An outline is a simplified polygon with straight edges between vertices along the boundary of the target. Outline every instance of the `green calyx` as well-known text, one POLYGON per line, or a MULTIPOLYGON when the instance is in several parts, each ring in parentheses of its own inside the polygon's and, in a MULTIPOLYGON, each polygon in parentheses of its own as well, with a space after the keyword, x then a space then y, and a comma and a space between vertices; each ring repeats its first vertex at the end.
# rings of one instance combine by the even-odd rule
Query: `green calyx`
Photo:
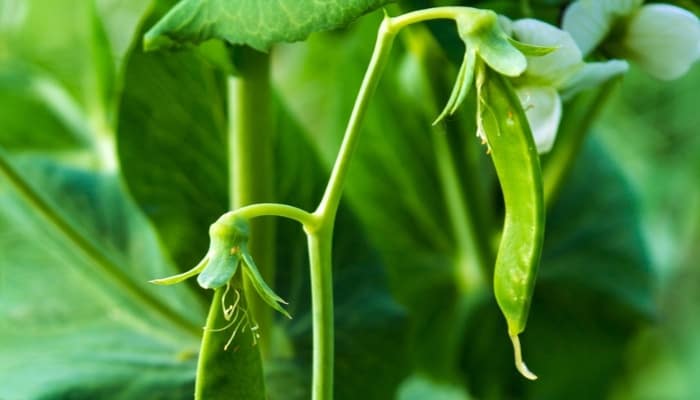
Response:
POLYGON ((459 34, 465 45, 465 54, 454 85, 450 98, 442 111, 432 124, 436 125, 448 115, 453 115, 466 98, 474 81, 474 71, 479 57, 494 70, 509 77, 514 77, 523 73, 527 66, 526 55, 543 55, 551 52, 554 48, 529 45, 517 41, 508 36, 499 23, 499 17, 494 11, 465 8, 463 12, 455 18, 459 34))
POLYGON ((244 274, 250 281, 258 294, 267 304, 287 317, 292 318, 280 304, 288 304, 270 288, 263 279, 248 248, 248 243, 250 232, 248 221, 242 218, 235 217, 220 220, 211 225, 209 230, 210 240, 210 246, 206 255, 193 269, 178 275, 150 281, 152 283, 162 285, 169 285, 178 283, 196 275, 198 284, 204 289, 215 289, 225 286, 237 272, 240 266, 244 274))
POLYGON ((526 57, 511 42, 509 37, 499 23, 498 15, 494 11, 484 10, 476 10, 479 11, 459 16, 456 20, 459 35, 468 49, 473 48, 484 61, 492 68, 502 74, 513 78, 523 73, 527 66, 526 57))

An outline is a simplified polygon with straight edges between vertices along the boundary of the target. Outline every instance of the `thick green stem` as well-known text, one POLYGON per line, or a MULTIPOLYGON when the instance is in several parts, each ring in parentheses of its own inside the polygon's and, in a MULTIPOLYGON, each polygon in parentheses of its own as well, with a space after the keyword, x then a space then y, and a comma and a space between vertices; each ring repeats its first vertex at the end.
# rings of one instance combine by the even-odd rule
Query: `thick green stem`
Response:
MULTIPOLYGON (((229 141, 230 182, 229 184, 231 209, 236 209, 250 204, 274 201, 274 138, 271 121, 270 98, 270 67, 268 55, 246 48, 236 49, 240 78, 230 78, 229 83, 229 118, 230 122, 229 141)), ((274 218, 251 221, 251 239, 249 248, 259 267, 260 272, 266 282, 274 283, 275 251, 275 229, 274 218)), ((264 359, 269 355, 272 324, 272 310, 255 293, 244 277, 244 285, 250 310, 260 327, 261 335, 260 348, 264 359)))
MULTIPOLYGON (((236 55, 240 58, 239 68, 240 76, 229 79, 228 91, 229 107, 229 195, 231 210, 251 204, 273 200, 273 140, 270 121, 269 59, 266 55, 247 48, 239 48, 236 55)), ((227 324, 222 304, 223 288, 216 290, 207 319, 199 359, 194 399, 201 400, 230 398, 265 399, 262 367, 260 354, 268 355, 272 324, 272 312, 256 294, 254 288, 246 283, 242 274, 236 274, 230 283, 233 288, 244 294, 241 304, 250 316, 250 326, 257 324, 261 333, 259 346, 251 347, 252 331, 242 332, 232 339, 231 350, 224 351, 229 336, 219 330, 227 324)), ((275 260, 273 219, 268 218, 251 221, 251 239, 249 248, 267 282, 273 282, 273 267, 275 260)))
POLYGON ((332 257, 332 249, 333 227, 332 223, 324 226, 321 231, 307 232, 310 267, 312 303, 313 337, 312 400, 329 400, 333 398, 334 345, 334 310, 333 306, 332 257))
POLYGON ((549 208, 556 199, 562 184, 573 166, 587 133, 606 102, 611 92, 618 83, 620 79, 614 79, 607 82, 598 89, 589 93, 582 94, 567 107, 555 145, 551 152, 544 157, 542 170, 543 176, 545 204, 549 208))

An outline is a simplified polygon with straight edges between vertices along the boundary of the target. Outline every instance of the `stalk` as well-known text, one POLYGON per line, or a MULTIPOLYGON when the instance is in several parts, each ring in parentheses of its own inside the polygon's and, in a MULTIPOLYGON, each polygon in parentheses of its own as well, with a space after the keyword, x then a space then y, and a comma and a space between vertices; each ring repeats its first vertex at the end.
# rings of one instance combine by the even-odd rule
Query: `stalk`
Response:
POLYGON ((332 271, 331 264, 332 250, 333 226, 326 225, 322 231, 307 234, 310 266, 312 302, 313 334, 312 399, 317 400, 329 400, 333 398, 334 345, 334 313, 332 271))
MULTIPOLYGON (((237 209, 247 205, 271 201, 273 196, 273 139, 270 120, 269 56, 247 48, 236 48, 240 75, 229 79, 228 89, 229 111, 229 200, 231 209, 237 209)), ((207 400, 221 398, 223 392, 229 398, 240 398, 263 400, 265 396, 261 355, 269 355, 272 324, 272 312, 249 285, 241 273, 232 278, 231 287, 247 295, 241 297, 241 306, 246 309, 251 320, 249 328, 257 324, 261 333, 259 345, 250 348, 254 338, 250 329, 235 336, 228 350, 224 350, 230 335, 216 330, 228 324, 224 317, 222 302, 224 288, 217 289, 213 298, 206 324, 199 360, 195 390, 195 400, 207 400)), ((274 279, 275 249, 274 245, 275 229, 271 218, 251 220, 251 238, 249 248, 265 280, 271 283, 274 279)))
MULTIPOLYGON (((244 47, 237 50, 237 66, 241 76, 229 80, 229 119, 230 123, 229 138, 229 194, 230 208, 234 210, 252 204, 274 201, 274 138, 271 121, 270 98, 270 68, 269 55, 244 47)), ((249 248, 265 281, 273 283, 276 258, 275 245, 275 224, 273 218, 251 220, 251 237, 249 248)), ((244 277, 244 287, 251 313, 260 327, 261 334, 260 349, 264 359, 269 356, 272 325, 272 309, 263 302, 244 277)))

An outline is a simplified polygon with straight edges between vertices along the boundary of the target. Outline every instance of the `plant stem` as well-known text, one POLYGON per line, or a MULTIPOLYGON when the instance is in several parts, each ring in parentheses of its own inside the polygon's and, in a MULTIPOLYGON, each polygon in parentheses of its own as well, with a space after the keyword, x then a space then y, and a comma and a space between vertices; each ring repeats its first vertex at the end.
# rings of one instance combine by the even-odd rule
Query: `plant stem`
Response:
POLYGON ((307 234, 310 268, 312 303, 313 333, 312 400, 329 400, 333 398, 334 344, 334 310, 333 306, 332 253, 333 223, 324 226, 322 230, 307 234))
POLYGON ((327 186, 320 204, 315 214, 321 216, 324 224, 326 219, 334 220, 352 156, 357 146, 360 133, 360 125, 365 114, 371 97, 375 91, 380 79, 383 70, 387 63, 397 30, 391 28, 391 18, 385 17, 380 26, 373 53, 367 70, 365 74, 350 117, 339 152, 337 157, 327 186))
POLYGON ((367 109, 369 101, 379 82, 383 69, 387 63, 396 33, 391 27, 391 18, 385 17, 379 29, 375 47, 352 111, 339 152, 323 197, 314 215, 320 220, 315 230, 306 227, 308 241, 311 281, 313 336, 312 400, 331 400, 333 396, 334 343, 334 331, 332 283, 332 242, 335 219, 351 159, 358 143, 361 122, 367 109))
POLYGON ((411 12, 395 17, 391 18, 391 25, 394 31, 397 31, 409 25, 432 20, 445 19, 456 20, 459 16, 463 16, 469 18, 471 14, 477 15, 484 12, 481 10, 469 7, 453 6, 449 6, 447 7, 437 7, 419 10, 411 12))
POLYGON ((243 218, 248 220, 265 216, 274 216, 286 218, 299 222, 306 228, 311 230, 315 230, 319 223, 318 218, 314 215, 296 207, 284 204, 270 203, 260 203, 242 207, 233 211, 228 212, 221 216, 217 222, 235 218, 243 218))
POLYGON ((399 31, 406 26, 423 21, 438 19, 450 19, 455 20, 459 17, 467 17, 478 10, 466 7, 438 7, 409 13, 392 18, 385 16, 379 28, 373 53, 356 98, 338 155, 335 162, 325 191, 321 201, 313 215, 319 219, 315 229, 306 226, 309 248, 312 300, 313 336, 313 357, 312 400, 331 400, 333 396, 333 343, 334 339, 333 320, 332 275, 332 234, 338 207, 351 160, 358 143, 361 123, 367 109, 370 99, 377 87, 383 70, 387 63, 394 40, 399 31))
POLYGON ((200 329, 191 322, 185 319, 177 312, 134 282, 124 271, 115 260, 103 252, 97 244, 83 234, 36 190, 24 180, 22 176, 16 171, 7 158, 5 153, 0 148, 0 175, 5 177, 15 191, 23 197, 25 201, 29 204, 57 231, 67 238, 89 259, 94 262, 97 267, 101 268, 107 277, 116 285, 135 299, 153 310, 154 315, 162 317, 195 337, 199 337, 200 329))
MULTIPOLYGON (((229 79, 230 101, 229 162, 230 168, 229 197, 231 209, 237 209, 251 204, 272 201, 274 196, 274 138, 272 130, 270 103, 270 67, 268 55, 245 47, 236 49, 237 64, 241 77, 229 79)), ((275 251, 275 228, 274 219, 251 220, 251 233, 250 250, 258 265, 262 276, 267 282, 274 283, 275 251)), ((268 333, 261 335, 260 347, 263 358, 269 357, 272 322, 272 311, 257 295, 244 277, 244 287, 250 309, 262 332, 268 333)))
POLYGON ((542 170, 544 189, 545 204, 547 208, 551 207, 557 196, 565 179, 568 175, 574 164, 588 131, 605 104, 612 91, 619 84, 619 79, 612 79, 593 92, 580 94, 569 106, 564 114, 564 118, 561 123, 561 128, 554 147, 550 153, 543 157, 543 166, 542 170))
MULTIPOLYGON (((269 105, 269 56, 247 48, 236 48, 236 56, 240 58, 239 68, 240 76, 229 78, 228 92, 229 110, 229 192, 230 209, 235 209, 254 203, 271 201, 273 194, 273 152, 269 105)), ((228 323, 224 317, 222 303, 223 289, 219 288, 215 292, 207 319, 198 362, 197 378, 195 382, 195 399, 200 400, 235 398, 261 400, 266 398, 264 385, 261 355, 269 355, 272 324, 272 312, 257 295, 252 285, 247 284, 243 274, 236 274, 230 283, 235 289, 243 291, 242 305, 257 324, 261 333, 259 346, 251 347, 252 336, 251 331, 241 332, 232 339, 231 347, 236 350, 224 351, 228 337, 217 330, 228 323)), ((273 267, 275 261, 274 242, 275 231, 272 219, 251 221, 251 238, 249 249, 257 261, 265 280, 272 283, 273 267)))
POLYGON ((439 19, 450 19, 455 20, 459 17, 469 17, 469 14, 481 11, 468 7, 436 7, 412 12, 395 17, 385 17, 380 26, 372 57, 364 77, 351 114, 338 155, 322 200, 315 214, 328 218, 334 218, 335 212, 327 211, 337 209, 350 162, 358 141, 360 130, 360 125, 369 104, 369 100, 375 91, 384 68, 388 60, 395 37, 399 31, 409 25, 425 21, 439 19))

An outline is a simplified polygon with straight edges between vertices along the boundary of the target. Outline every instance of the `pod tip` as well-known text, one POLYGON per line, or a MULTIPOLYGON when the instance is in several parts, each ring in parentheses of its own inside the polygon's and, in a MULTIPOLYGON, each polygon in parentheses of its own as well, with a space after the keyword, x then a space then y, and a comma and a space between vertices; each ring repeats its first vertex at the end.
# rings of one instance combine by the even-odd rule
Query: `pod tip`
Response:
POLYGON ((536 380, 538 377, 532 372, 528 368, 522 359, 522 355, 520 343, 518 335, 510 335, 511 340, 513 345, 515 361, 515 365, 518 371, 526 378, 530 380, 536 380))

